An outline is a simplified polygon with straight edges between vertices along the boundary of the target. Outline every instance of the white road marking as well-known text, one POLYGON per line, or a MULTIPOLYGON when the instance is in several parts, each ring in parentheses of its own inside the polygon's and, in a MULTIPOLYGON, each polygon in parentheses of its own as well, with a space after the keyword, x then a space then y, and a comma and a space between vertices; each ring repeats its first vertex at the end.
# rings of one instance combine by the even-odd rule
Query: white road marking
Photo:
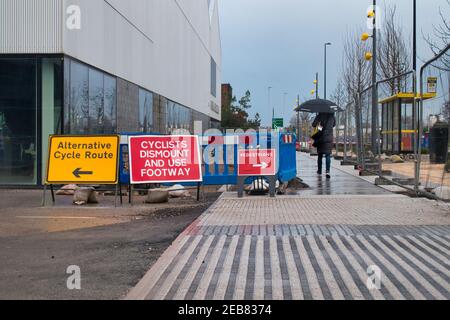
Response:
MULTIPOLYGON (((99 219, 99 217, 79 217, 61 216, 17 216, 14 218, 21 219, 62 219, 71 219, 76 220, 74 219, 83 220, 90 220, 99 219)), ((112 220, 112 217, 111 218, 112 220)))

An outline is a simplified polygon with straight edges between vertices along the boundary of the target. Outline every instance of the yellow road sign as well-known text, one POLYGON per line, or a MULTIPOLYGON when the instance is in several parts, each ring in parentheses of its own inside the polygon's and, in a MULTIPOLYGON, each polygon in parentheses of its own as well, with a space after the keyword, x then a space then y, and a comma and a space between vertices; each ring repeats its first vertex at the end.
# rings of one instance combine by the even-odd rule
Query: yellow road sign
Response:
POLYGON ((66 184, 70 183, 85 184, 117 184, 118 180, 118 168, 119 136, 51 136, 49 146, 49 158, 48 163, 46 184, 66 184))

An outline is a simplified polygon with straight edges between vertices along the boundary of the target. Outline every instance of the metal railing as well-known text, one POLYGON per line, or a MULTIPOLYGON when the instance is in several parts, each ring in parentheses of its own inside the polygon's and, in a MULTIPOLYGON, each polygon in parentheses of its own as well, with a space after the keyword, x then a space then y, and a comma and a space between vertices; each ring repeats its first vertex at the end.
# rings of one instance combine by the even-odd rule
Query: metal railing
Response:
POLYGON ((435 199, 447 200, 432 190, 441 187, 450 187, 450 109, 450 44, 439 54, 424 64, 420 71, 419 93, 417 83, 417 75, 415 71, 409 71, 377 82, 375 90, 371 86, 361 91, 356 106, 359 110, 357 119, 357 162, 362 172, 377 176, 388 184, 399 186, 408 191, 435 199), (376 93, 378 102, 377 108, 376 129, 371 128, 372 92, 376 93), (443 132, 447 132, 448 137, 437 138, 432 126, 432 116, 437 124, 437 128, 443 132), (430 87, 424 92, 425 83, 430 87), (430 118, 424 120, 424 112, 430 118), (439 160, 439 164, 434 163, 437 156, 439 160), (390 161, 387 153, 391 154, 390 161), (372 146, 375 140, 376 146, 372 146), (380 108, 383 103, 384 107, 380 108))
POLYGON ((415 71, 408 71, 401 74, 378 81, 374 91, 372 85, 359 93, 360 122, 359 129, 357 133, 359 142, 358 161, 362 174, 378 176, 380 184, 396 185, 412 192, 417 192, 418 186, 416 175, 418 168, 418 154, 417 150, 418 130, 416 123, 417 105, 414 98, 417 94, 415 83, 416 76, 415 71), (400 99, 395 96, 404 93, 412 94, 412 102, 410 107, 402 105, 400 99), (376 93, 378 103, 375 122, 372 121, 372 97, 365 95, 376 93), (403 138, 404 132, 409 132, 413 146, 410 150, 405 150, 403 138), (409 109, 411 110, 410 129, 402 128, 407 117, 403 112, 409 109), (392 104, 387 102, 381 103, 380 98, 386 102, 386 98, 392 98, 392 104), (391 159, 397 158, 399 165, 391 159), (407 170, 402 167, 413 168, 407 170), (364 122, 363 115, 367 116, 364 122), (372 128, 374 122, 376 129, 372 128), (412 164, 409 159, 413 159, 412 164))
POLYGON ((418 125, 420 134, 418 141, 418 162, 417 181, 422 185, 418 192, 429 197, 441 200, 448 200, 448 195, 443 195, 443 188, 450 188, 450 43, 446 48, 433 58, 425 63, 420 70, 420 80, 419 84, 421 98, 427 94, 431 96, 427 100, 421 99, 419 103, 418 120, 418 125), (427 93, 424 89, 425 82, 428 84, 427 93), (441 193, 435 191, 440 188, 441 193), (425 112, 428 117, 424 118, 425 112))

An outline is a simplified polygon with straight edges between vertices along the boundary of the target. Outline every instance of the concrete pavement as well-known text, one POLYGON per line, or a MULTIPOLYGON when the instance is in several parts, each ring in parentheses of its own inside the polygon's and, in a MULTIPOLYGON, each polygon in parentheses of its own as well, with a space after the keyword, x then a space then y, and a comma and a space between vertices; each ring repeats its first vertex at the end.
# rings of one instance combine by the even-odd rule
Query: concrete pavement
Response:
POLYGON ((298 153, 297 166, 299 169, 299 176, 303 179, 305 183, 309 185, 310 189, 301 191, 301 196, 314 195, 364 195, 391 194, 387 191, 377 186, 376 186, 367 179, 365 180, 357 176, 357 172, 353 170, 353 167, 341 167, 340 162, 333 159, 332 162, 331 179, 328 181, 324 175, 321 176, 317 175, 317 157, 312 157, 304 153, 298 153))
POLYGON ((391 194, 336 167, 331 182, 310 173, 315 167, 313 158, 301 154, 299 175, 312 187, 296 196, 284 196, 274 199, 259 197, 239 199, 232 193, 226 193, 206 212, 180 235, 140 282, 128 295, 126 299, 247 300, 360 299, 370 300, 397 299, 450 299, 450 218, 448 205, 422 199, 412 199, 405 196, 391 194), (374 288, 367 285, 369 279, 375 279, 369 267, 380 268, 380 288, 374 288))

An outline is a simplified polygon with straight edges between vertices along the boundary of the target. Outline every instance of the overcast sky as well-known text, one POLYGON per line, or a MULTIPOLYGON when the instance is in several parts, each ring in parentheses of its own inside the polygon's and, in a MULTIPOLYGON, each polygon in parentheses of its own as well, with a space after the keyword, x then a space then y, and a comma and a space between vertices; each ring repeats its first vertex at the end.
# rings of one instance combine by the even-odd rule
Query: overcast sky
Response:
MULTIPOLYGON (((334 45, 328 48, 328 85, 327 90, 328 98, 333 91, 341 69, 343 38, 349 30, 357 28, 367 30, 366 12, 372 1, 368 0, 219 0, 220 17, 223 58, 223 71, 222 82, 231 84, 238 99, 248 89, 252 94, 252 115, 258 112, 262 115, 264 125, 270 124, 272 112, 268 104, 268 87, 272 86, 271 95, 272 105, 276 107, 276 116, 284 117, 287 122, 292 116, 297 94, 300 94, 301 101, 311 98, 310 92, 314 87, 315 72, 319 72, 321 83, 323 78, 324 53, 323 44, 330 41, 334 45), (283 106, 284 92, 289 93, 286 97, 286 106, 283 106)), ((431 33, 433 24, 440 23, 439 6, 449 18, 450 10, 446 0, 418 0, 418 59, 427 60, 432 56, 421 35, 431 33)), ((412 42, 412 0, 378 0, 381 9, 387 4, 397 4, 398 15, 408 41, 412 42)), ((323 96, 323 85, 319 91, 323 96)))

